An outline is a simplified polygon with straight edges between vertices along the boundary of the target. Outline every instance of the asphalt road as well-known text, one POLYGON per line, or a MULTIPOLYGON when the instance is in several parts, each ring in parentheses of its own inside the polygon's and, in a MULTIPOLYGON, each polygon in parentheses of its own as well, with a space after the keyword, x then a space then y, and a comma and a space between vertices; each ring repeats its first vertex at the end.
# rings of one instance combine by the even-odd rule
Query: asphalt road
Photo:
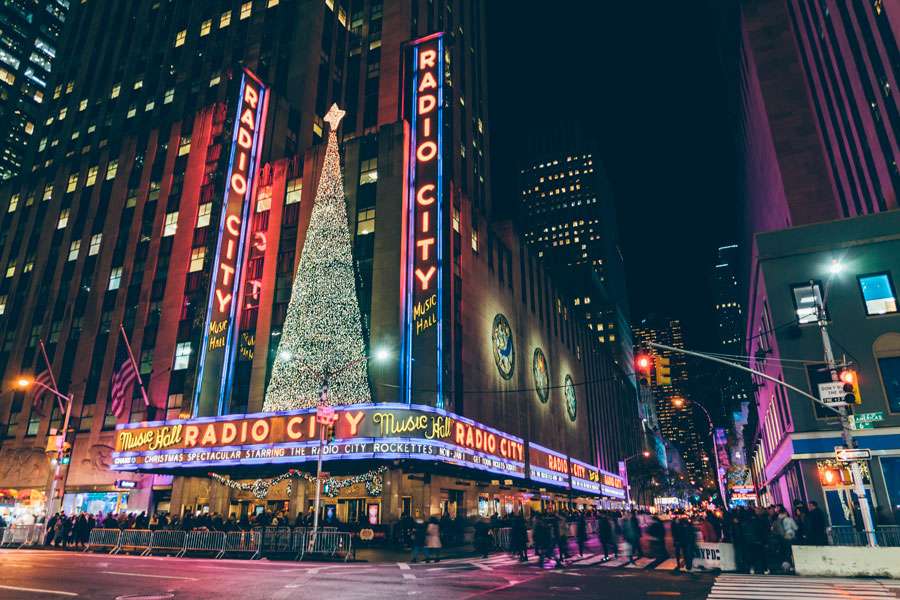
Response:
POLYGON ((686 600, 706 600, 715 579, 711 574, 685 575, 631 568, 604 568, 598 564, 539 569, 534 562, 524 566, 501 554, 485 560, 457 559, 428 564, 386 563, 324 563, 190 559, 120 556, 101 554, 35 550, 0 550, 0 599, 22 600, 79 598, 136 600, 175 599, 263 599, 332 598, 336 600, 421 598, 427 600, 510 599, 564 599, 571 600, 609 598, 617 600, 674 598, 686 600))

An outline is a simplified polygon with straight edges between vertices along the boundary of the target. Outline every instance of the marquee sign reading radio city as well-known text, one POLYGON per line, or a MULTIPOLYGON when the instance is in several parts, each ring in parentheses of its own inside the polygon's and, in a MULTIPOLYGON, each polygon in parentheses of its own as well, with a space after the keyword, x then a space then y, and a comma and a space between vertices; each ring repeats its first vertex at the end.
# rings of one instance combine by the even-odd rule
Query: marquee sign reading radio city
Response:
POLYGON ((210 294, 198 366, 197 382, 193 403, 193 415, 223 414, 231 389, 235 350, 238 345, 237 311, 241 303, 242 275, 246 247, 250 204, 255 190, 254 179, 257 163, 257 156, 263 135, 268 99, 266 87, 250 71, 244 70, 240 84, 223 205, 211 275, 210 294))
POLYGON ((438 33, 412 42, 405 48, 403 110, 405 124, 406 158, 401 269, 402 274, 401 299, 403 332, 401 355, 401 399, 408 403, 423 402, 443 407, 442 364, 442 331, 444 274, 443 269, 445 219, 442 134, 444 125, 443 93, 444 77, 444 44, 442 34, 438 33))
MULTIPOLYGON (((460 416, 433 407, 396 403, 335 406, 335 440, 323 447, 323 460, 383 459, 412 459, 441 462, 535 482, 596 495, 603 493, 613 497, 624 497, 622 480, 595 467, 460 416), (600 488, 605 480, 609 489, 600 488)), ((117 425, 112 469, 127 471, 136 470, 169 471, 173 469, 305 462, 317 460, 319 445, 314 408, 301 410, 117 425)))

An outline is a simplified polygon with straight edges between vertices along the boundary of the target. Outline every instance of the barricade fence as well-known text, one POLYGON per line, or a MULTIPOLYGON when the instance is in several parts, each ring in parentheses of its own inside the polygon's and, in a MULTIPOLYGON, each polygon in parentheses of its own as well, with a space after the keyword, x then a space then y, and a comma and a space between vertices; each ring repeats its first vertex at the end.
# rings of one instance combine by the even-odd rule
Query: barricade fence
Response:
POLYGON ((185 548, 185 542, 186 532, 181 530, 157 530, 152 532, 149 548, 145 552, 145 554, 151 554, 155 552, 179 554, 185 548))
POLYGON ((219 558, 224 554, 225 542, 226 537, 224 532, 219 531, 199 530, 194 530, 186 533, 184 540, 184 546, 179 556, 185 556, 188 552, 207 553, 211 553, 215 554, 215 558, 219 558))
POLYGON ((114 551, 119 545, 119 540, 121 533, 120 529, 104 528, 95 528, 90 531, 89 539, 85 551, 97 549, 104 549, 110 552, 114 551))
POLYGON ((297 559, 301 560, 306 556, 319 555, 317 556, 342 557, 345 562, 350 559, 352 548, 352 538, 351 533, 347 532, 329 531, 323 531, 315 532, 310 530, 304 533, 301 549, 297 559))
POLYGON ((152 531, 148 529, 126 529, 121 531, 118 547, 111 553, 130 552, 134 551, 143 554, 149 550, 152 535, 152 531))
POLYGON ((497 549, 504 551, 509 551, 511 547, 511 533, 512 529, 508 527, 501 528, 497 528, 493 530, 494 534, 494 544, 497 549))
MULTIPOLYGON (((832 526, 830 529, 831 544, 838 546, 864 546, 868 544, 868 537, 865 531, 859 531, 851 526, 832 526)), ((896 547, 900 547, 900 526, 894 525, 888 525, 886 526, 876 526, 875 533, 876 540, 879 546, 896 547)))
POLYGON ((250 558, 254 559, 259 556, 261 535, 259 531, 254 530, 252 531, 236 531, 226 532, 225 537, 224 554, 236 554, 240 553, 251 554, 250 558))
POLYGON ((12 525, 4 529, 2 537, 0 540, 0 546, 7 547, 20 547, 28 545, 38 545, 43 543, 43 539, 44 525, 36 524, 38 525, 12 525))

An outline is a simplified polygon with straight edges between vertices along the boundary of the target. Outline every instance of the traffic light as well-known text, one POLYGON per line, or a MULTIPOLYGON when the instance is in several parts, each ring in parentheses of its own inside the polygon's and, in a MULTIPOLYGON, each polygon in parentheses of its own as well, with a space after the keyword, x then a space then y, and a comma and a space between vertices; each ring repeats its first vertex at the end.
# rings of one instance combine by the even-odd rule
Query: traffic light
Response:
POLYGON ((845 369, 840 374, 840 381, 843 382, 844 400, 847 404, 861 404, 861 397, 859 389, 858 375, 855 370, 849 369, 845 369))
POLYGON ((60 465, 68 465, 71 460, 72 444, 68 442, 64 442, 61 449, 60 458, 60 465))
POLYGON ((325 439, 326 443, 329 443, 335 440, 335 424, 331 424, 326 426, 325 433, 325 439))
POLYGON ((656 383, 658 386, 671 385, 670 359, 662 356, 656 356, 656 383))
POLYGON ((650 373, 653 362, 651 356, 645 353, 640 353, 635 358, 635 365, 640 385, 645 386, 650 385, 650 373))

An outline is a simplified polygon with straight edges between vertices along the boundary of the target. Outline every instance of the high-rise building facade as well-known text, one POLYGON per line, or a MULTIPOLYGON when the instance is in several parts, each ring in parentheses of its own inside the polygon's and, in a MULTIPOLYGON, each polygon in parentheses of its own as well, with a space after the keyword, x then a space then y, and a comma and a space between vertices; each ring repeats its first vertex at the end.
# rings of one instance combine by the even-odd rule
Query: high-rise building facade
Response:
POLYGON ((11 0, 0 5, 0 124, 0 179, 4 180, 19 174, 26 156, 28 146, 42 128, 42 120, 56 61, 60 49, 59 38, 65 25, 70 5, 69 0, 11 0))
POLYGON ((684 348, 684 344, 680 320, 668 318, 651 317, 642 321, 639 327, 634 328, 636 347, 646 348, 652 355, 667 358, 670 362, 670 383, 659 383, 655 368, 650 384, 656 404, 656 414, 662 436, 677 447, 688 475, 698 484, 706 481, 709 476, 706 453, 695 422, 695 415, 690 404, 689 375, 685 355, 670 351, 650 348, 649 343, 657 343, 676 348, 684 348))
MULTIPOLYGON (((34 154, 29 182, 18 182, 1 196, 0 367, 6 380, 19 373, 42 371, 41 339, 62 392, 74 394, 75 442, 63 506, 76 511, 86 500, 150 509, 248 513, 267 502, 198 475, 213 470, 236 479, 264 477, 314 460, 304 423, 313 422, 308 409, 293 409, 281 420, 263 412, 274 362, 294 360, 280 345, 318 192, 343 183, 365 353, 371 401, 357 411, 342 406, 329 469, 336 477, 378 477, 398 493, 359 485, 328 500, 342 520, 395 519, 404 513, 511 510, 521 490, 546 488, 562 503, 565 490, 577 490, 588 502, 625 497, 617 462, 638 450, 634 397, 623 395, 627 381, 569 308, 571 302, 511 224, 489 221, 489 154, 483 2, 226 0, 213 2, 89 3, 74 4, 51 97, 51 117, 34 154), (150 405, 135 388, 128 408, 117 413, 110 399, 110 378, 122 365, 121 323, 130 340, 150 405), (325 117, 334 102, 345 108, 339 170, 325 117), (266 446, 230 454, 220 448, 234 431, 266 446), (137 483, 130 493, 114 488, 123 474, 137 483), (165 438, 165 453, 138 441, 165 438), (399 422, 422 424, 405 437, 399 422), (488 488, 463 481, 485 476, 488 488), (362 427, 370 441, 354 447, 362 427)), ((37 499, 47 473, 43 451, 48 431, 61 423, 58 411, 41 415, 22 392, 4 396, 0 411, 5 427, 0 486, 37 499)), ((267 501, 296 515, 312 502, 308 486, 281 481, 267 501)))
MULTIPOLYGON (((738 282, 738 270, 740 262, 739 247, 734 244, 719 247, 717 251, 717 260, 712 272, 712 286, 719 346, 718 353, 730 355, 730 361, 743 362, 745 316, 743 308, 743 291, 738 282)), ((750 377, 744 372, 724 367, 721 371, 722 398, 720 403, 727 417, 741 412, 742 404, 750 400, 752 394, 750 377)))
POLYGON ((621 366, 631 365, 633 357, 633 339, 621 251, 619 247, 615 205, 609 183, 596 151, 592 146, 566 141, 560 142, 544 141, 542 152, 528 159, 519 174, 519 220, 527 241, 547 264, 552 264, 569 287, 573 298, 572 310, 583 317, 599 343, 609 348, 621 366))

